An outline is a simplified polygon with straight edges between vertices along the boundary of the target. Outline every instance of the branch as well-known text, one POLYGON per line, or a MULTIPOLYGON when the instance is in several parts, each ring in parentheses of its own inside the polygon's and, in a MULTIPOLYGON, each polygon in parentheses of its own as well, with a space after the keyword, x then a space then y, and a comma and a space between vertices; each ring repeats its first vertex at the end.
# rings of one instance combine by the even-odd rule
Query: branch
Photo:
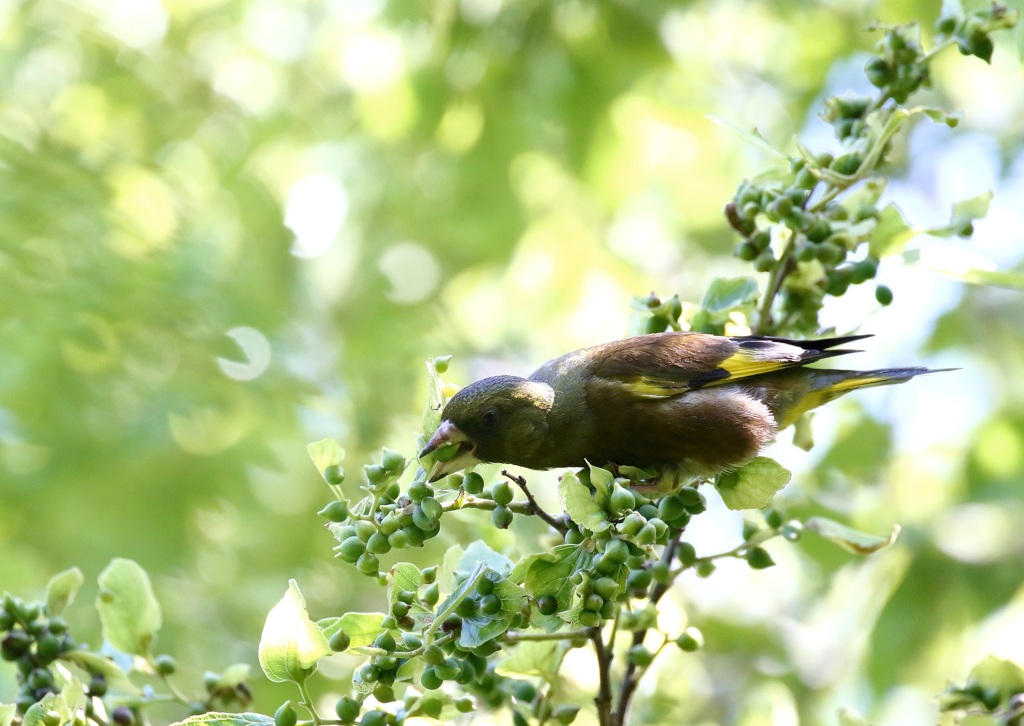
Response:
POLYGON ((612 713, 611 668, 612 657, 607 644, 604 643, 600 626, 588 629, 588 634, 593 643, 599 670, 599 690, 595 700, 600 726, 622 726, 623 722, 622 717, 617 717, 613 722, 612 713))
POLYGON ((557 531, 565 535, 567 530, 566 526, 557 520, 540 507, 536 500, 528 488, 524 477, 513 475, 506 470, 502 470, 501 474, 507 478, 515 484, 522 490, 528 501, 529 505, 529 512, 539 517, 557 531))

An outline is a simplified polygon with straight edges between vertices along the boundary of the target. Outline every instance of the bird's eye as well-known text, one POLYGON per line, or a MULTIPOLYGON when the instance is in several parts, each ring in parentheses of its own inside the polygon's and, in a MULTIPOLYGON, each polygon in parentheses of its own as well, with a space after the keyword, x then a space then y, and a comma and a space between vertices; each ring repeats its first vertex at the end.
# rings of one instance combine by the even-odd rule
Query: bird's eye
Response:
POLYGON ((492 408, 485 411, 482 417, 482 422, 485 427, 490 428, 494 426, 497 422, 499 417, 498 411, 492 408))

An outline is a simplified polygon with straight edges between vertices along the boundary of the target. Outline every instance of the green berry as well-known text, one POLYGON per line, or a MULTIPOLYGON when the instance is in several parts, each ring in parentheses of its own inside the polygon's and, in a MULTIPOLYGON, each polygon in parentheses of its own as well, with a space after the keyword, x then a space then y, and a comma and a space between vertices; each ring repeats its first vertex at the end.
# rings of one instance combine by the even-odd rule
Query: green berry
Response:
POLYGON ((574 722, 581 708, 580 706, 572 705, 563 705, 556 708, 552 713, 552 718, 560 724, 567 726, 574 722))
POLYGON ((371 553, 378 554, 385 554, 391 550, 392 546, 388 538, 380 532, 375 532, 369 539, 366 544, 366 550, 371 553))
POLYGON ((344 630, 340 629, 331 635, 328 640, 328 644, 332 651, 337 652, 343 652, 348 649, 351 643, 351 638, 344 630))
POLYGON ((513 696, 520 702, 529 703, 533 701, 536 696, 536 688, 531 682, 522 680, 513 681, 510 689, 513 696))
POLYGON ((387 726, 387 716, 386 712, 378 710, 373 710, 365 713, 359 722, 360 726, 387 726))
POLYGON ((379 569, 379 560, 373 553, 365 552, 356 561, 356 567, 361 573, 376 575, 379 569))
POLYGON ((326 466, 322 475, 324 479, 328 484, 336 486, 342 484, 345 478, 345 475, 343 467, 337 464, 326 466))
POLYGON ((760 251, 755 245, 749 242, 743 242, 737 246, 735 252, 736 256, 745 261, 753 261, 758 255, 760 251))
POLYGON ((481 613, 485 615, 495 615, 502 611, 502 602, 499 596, 492 593, 481 598, 479 608, 481 613))
POLYGON ((406 463, 406 459, 399 453, 386 447, 382 449, 382 458, 381 463, 384 470, 390 473, 400 473, 405 469, 406 463))
POLYGON ((627 542, 621 539, 612 539, 607 543, 602 557, 612 562, 619 564, 625 563, 630 554, 629 546, 627 542))
POLYGON ((613 484, 612 491, 610 495, 610 505, 613 512, 624 512, 633 509, 636 505, 636 500, 634 494, 616 482, 613 484))
POLYGON ((694 652, 703 647, 704 639, 700 630, 694 627, 688 627, 675 641, 678 647, 685 652, 694 652))
POLYGON ((346 561, 352 563, 356 562, 360 556, 364 554, 366 547, 363 541, 357 536, 352 536, 341 542, 337 549, 339 556, 346 561))
POLYGON ((377 526, 372 522, 368 520, 360 520, 355 523, 356 529, 356 534, 363 543, 367 542, 372 534, 378 531, 377 526))
POLYGON ((374 640, 374 646, 383 650, 388 653, 392 652, 396 649, 397 645, 395 640, 389 631, 384 631, 374 640))
POLYGON ((354 722, 358 716, 361 709, 361 703, 357 700, 348 696, 343 696, 335 703, 335 712, 342 724, 350 724, 354 722))
POLYGON ((887 285, 877 285, 875 292, 875 297, 877 302, 883 306, 887 306, 893 302, 893 292, 887 285))
POLYGON ((175 659, 171 656, 167 654, 160 654, 154 660, 155 671, 162 676, 168 676, 174 674, 177 669, 177 664, 175 659))
POLYGON ((439 520, 443 513, 443 506, 438 500, 431 496, 429 496, 420 501, 419 506, 430 520, 435 521, 439 520))
POLYGON ((634 591, 644 590, 649 587, 653 579, 651 572, 645 569, 631 571, 627 577, 626 584, 627 590, 634 591))
POLYGON ((508 506, 512 501, 514 497, 514 493, 510 484, 508 481, 502 480, 495 483, 492 487, 491 495, 496 504, 503 506, 508 506))
POLYGON ((379 484, 383 482, 387 474, 383 466, 374 464, 364 466, 364 473, 367 480, 370 484, 379 484))
POLYGON ((444 662, 446 657, 443 649, 434 643, 425 649, 422 656, 425 662, 431 665, 438 665, 444 662))
POLYGON ((432 606, 436 605, 439 599, 439 588, 436 582, 427 586, 423 591, 422 598, 428 605, 432 606))
POLYGON ((862 157, 857 153, 851 152, 840 156, 834 159, 830 167, 834 171, 840 174, 847 175, 855 174, 859 169, 863 161, 862 157))
POLYGON ((477 580, 475 585, 476 591, 479 595, 484 596, 488 595, 494 592, 495 586, 495 581, 484 575, 477 580))
POLYGON ((774 566, 775 562, 764 548, 758 546, 750 549, 746 556, 746 560, 752 569, 765 569, 774 566))
POLYGON ((511 525, 513 518, 513 513, 505 506, 498 505, 491 513, 491 520, 493 525, 499 529, 506 529, 511 525))
POLYGON ((318 512, 318 515, 332 522, 341 522, 346 521, 349 517, 349 511, 347 506, 343 501, 336 500, 331 502, 318 512))
POLYGON ((274 719, 276 726, 295 726, 297 722, 297 714, 290 701, 287 701, 275 711, 274 719))
POLYGON ((537 606, 540 613, 547 616, 552 615, 558 610, 558 603, 557 599, 554 595, 546 594, 537 599, 537 606))
POLYGON ((475 472, 471 472, 463 476, 462 487, 466 493, 474 496, 478 495, 483 491, 484 485, 484 481, 481 475, 475 472))
POLYGON ((388 536, 387 541, 392 548, 401 549, 410 546, 410 539, 408 531, 399 529, 388 536))
POLYGON ((631 647, 627 654, 628 660, 632 663, 640 667, 647 667, 653 662, 654 654, 641 644, 636 644, 631 647))
POLYGON ((425 498, 433 495, 433 489, 430 484, 423 480, 418 480, 410 483, 408 490, 408 496, 412 501, 419 502, 425 498))

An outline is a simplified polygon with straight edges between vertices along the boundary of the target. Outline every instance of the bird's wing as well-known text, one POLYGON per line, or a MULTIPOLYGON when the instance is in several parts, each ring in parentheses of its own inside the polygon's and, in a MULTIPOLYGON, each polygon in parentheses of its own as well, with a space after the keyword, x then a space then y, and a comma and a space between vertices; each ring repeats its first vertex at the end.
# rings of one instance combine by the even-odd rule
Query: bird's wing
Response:
POLYGON ((835 346, 867 336, 853 336, 806 341, 757 336, 725 337, 694 333, 666 333, 625 339, 591 349, 595 375, 637 398, 659 398, 674 397, 691 390, 720 385, 785 369, 853 351, 830 349, 835 346))

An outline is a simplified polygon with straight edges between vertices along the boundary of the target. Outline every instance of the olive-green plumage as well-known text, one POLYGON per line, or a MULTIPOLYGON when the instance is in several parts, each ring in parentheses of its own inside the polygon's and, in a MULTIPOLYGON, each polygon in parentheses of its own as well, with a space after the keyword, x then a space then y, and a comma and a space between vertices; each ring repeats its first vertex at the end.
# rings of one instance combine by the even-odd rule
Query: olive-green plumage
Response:
POLYGON ((832 370, 804 367, 809 363, 854 351, 833 348, 868 335, 806 341, 754 336, 726 337, 698 333, 670 332, 633 337, 576 351, 547 362, 528 377, 497 376, 478 381, 459 391, 444 407, 441 424, 420 456, 424 456, 446 444, 459 444, 458 455, 434 470, 432 480, 479 462, 507 463, 535 469, 613 464, 660 468, 674 465, 686 476, 710 476, 751 460, 775 435, 805 412, 857 388, 903 382, 930 370, 921 367, 863 371, 832 370))

